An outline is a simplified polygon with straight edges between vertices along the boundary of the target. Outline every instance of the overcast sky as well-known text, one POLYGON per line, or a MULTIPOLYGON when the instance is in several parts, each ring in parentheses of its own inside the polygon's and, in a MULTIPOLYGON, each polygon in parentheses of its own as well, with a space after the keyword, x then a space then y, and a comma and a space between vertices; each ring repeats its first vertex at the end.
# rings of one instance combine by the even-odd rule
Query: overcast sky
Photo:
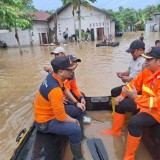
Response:
MULTIPOLYGON (((123 6, 125 8, 129 7, 130 8, 139 9, 143 9, 148 5, 155 5, 159 3, 160 3, 160 0, 97 0, 97 2, 92 4, 94 6, 100 8, 109 9, 113 9, 114 11, 118 10, 119 5, 120 6, 123 6)), ((36 8, 40 10, 53 10, 51 9, 55 10, 60 7, 62 6, 61 0, 33 0, 33 3, 35 7, 36 8)))

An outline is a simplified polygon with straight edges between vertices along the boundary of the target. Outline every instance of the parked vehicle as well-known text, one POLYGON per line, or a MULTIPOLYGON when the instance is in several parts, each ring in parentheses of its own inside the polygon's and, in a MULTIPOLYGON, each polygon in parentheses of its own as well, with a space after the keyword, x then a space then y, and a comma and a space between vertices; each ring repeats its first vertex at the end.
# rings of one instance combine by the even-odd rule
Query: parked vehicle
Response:
POLYGON ((7 48, 7 44, 3 41, 0 41, 0 47, 3 48, 7 48))

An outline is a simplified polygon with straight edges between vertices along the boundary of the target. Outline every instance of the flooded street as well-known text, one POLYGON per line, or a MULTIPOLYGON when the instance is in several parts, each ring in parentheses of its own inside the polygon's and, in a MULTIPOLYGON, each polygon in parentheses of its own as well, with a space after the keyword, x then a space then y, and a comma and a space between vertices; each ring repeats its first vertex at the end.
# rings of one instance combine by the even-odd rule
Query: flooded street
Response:
MULTIPOLYGON (((0 160, 6 160, 12 152, 16 145, 15 141, 18 134, 21 129, 27 128, 32 124, 33 120, 33 103, 36 94, 42 81, 47 74, 43 69, 45 65, 46 66, 50 65, 50 60, 52 60, 50 53, 54 48, 53 46, 44 47, 42 46, 36 46, 32 47, 27 47, 23 48, 24 53, 20 56, 18 48, 0 49, 0 90, 1 88, 0 97, 0 160)), ((66 50, 66 54, 75 54, 79 59, 80 57, 82 61, 78 66, 75 72, 77 78, 77 82, 80 89, 82 91, 88 96, 101 96, 110 95, 110 90, 114 87, 123 83, 116 76, 115 72, 120 71, 126 71, 132 56, 124 51, 129 48, 129 46, 132 41, 139 38, 141 32, 137 33, 132 33, 127 33, 121 38, 114 39, 113 41, 119 41, 120 45, 116 47, 96 47, 96 42, 83 43, 83 49, 79 50, 77 45, 73 42, 65 46, 63 46, 66 50)), ((144 41, 146 45, 146 49, 154 45, 154 41, 159 38, 159 33, 144 33, 144 41)), ((114 159, 121 160, 117 156, 121 157, 119 150, 110 154, 114 154, 111 159, 112 160, 116 160, 114 159)), ((143 154, 143 159, 151 160, 151 158, 146 159, 150 154, 143 154)), ((96 132, 101 131, 98 128, 96 132)), ((121 139, 117 139, 117 141, 121 141, 121 139)), ((142 149, 141 153, 143 153, 143 146, 142 149)), ((112 139, 111 145, 114 140, 112 139)), ((118 146, 121 148, 123 146, 118 146)), ((124 154, 124 147, 123 152, 124 154)))

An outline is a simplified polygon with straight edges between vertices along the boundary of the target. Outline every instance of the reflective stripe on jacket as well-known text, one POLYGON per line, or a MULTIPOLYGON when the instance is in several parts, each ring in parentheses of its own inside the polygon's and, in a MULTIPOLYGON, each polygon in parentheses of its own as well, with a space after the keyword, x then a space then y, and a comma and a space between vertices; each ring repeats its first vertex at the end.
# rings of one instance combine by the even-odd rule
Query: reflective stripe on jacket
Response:
MULTIPOLYGON (((138 76, 129 83, 128 83, 126 87, 131 90, 133 85, 134 85, 137 91, 137 92, 142 91, 142 95, 138 95, 135 99, 135 103, 137 104, 137 108, 141 109, 140 110, 140 112, 146 112, 151 115, 159 122, 160 122, 160 71, 157 72, 153 74, 150 70, 146 69, 144 69, 138 76)), ((121 96, 125 97, 125 95, 122 91, 121 96)))

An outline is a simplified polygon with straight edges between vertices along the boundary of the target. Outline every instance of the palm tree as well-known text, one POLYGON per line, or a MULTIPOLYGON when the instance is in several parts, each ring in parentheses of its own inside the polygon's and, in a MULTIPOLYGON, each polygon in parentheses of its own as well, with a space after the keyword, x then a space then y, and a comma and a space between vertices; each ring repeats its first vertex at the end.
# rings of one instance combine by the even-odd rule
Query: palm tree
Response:
POLYGON ((79 47, 82 48, 81 37, 81 13, 80 6, 84 6, 90 9, 92 8, 89 2, 88 1, 92 2, 93 3, 97 1, 95 0, 87 0, 89 1, 83 0, 61 0, 64 6, 65 5, 69 3, 72 3, 73 5, 73 10, 77 10, 78 8, 78 13, 77 11, 78 15, 78 19, 79 31, 79 47))

